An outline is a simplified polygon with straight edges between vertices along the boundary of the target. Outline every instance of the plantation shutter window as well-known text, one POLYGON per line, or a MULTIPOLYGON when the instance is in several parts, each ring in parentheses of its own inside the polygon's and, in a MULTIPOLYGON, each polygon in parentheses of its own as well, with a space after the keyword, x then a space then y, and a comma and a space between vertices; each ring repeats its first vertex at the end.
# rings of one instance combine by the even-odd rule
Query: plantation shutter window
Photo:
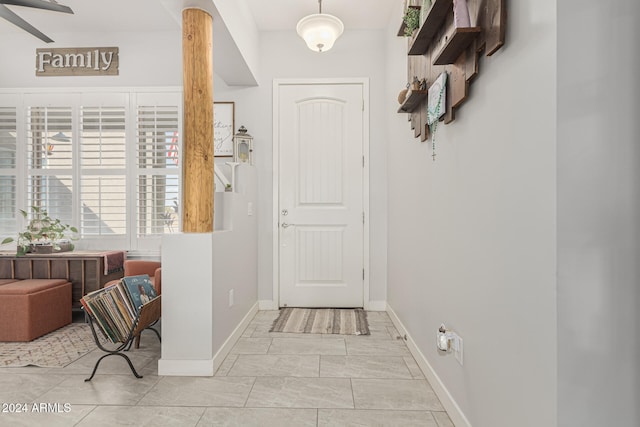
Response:
POLYGON ((35 206, 48 212, 51 217, 59 218, 63 223, 70 223, 73 218, 72 202, 73 198, 73 169, 74 165, 72 139, 73 139, 72 124, 73 111, 71 107, 45 106, 28 106, 27 111, 27 121, 26 125, 28 177, 26 206, 35 206))
POLYGON ((16 200, 17 164, 17 111, 16 107, 0 107, 0 241, 14 234, 17 227, 16 220, 17 205, 16 200))
POLYGON ((151 255, 159 254, 162 235, 180 231, 179 209, 181 180, 180 149, 180 130, 182 122, 182 96, 179 89, 71 89, 45 89, 40 92, 0 91, 0 241, 17 235, 26 224, 20 214, 21 210, 27 212, 26 222, 33 218, 32 206, 47 211, 49 216, 78 229, 79 242, 75 242, 76 249, 97 250, 126 250, 151 255))
POLYGON ((80 229, 83 236, 123 235, 127 234, 127 226, 126 143, 126 106, 102 106, 98 107, 82 106, 80 110, 81 131, 80 138, 80 184, 81 192, 80 229))
POLYGON ((180 198, 180 185, 179 181, 180 171, 179 156, 180 152, 179 117, 180 113, 178 105, 137 105, 136 150, 137 172, 136 180, 137 208, 137 236, 142 237, 155 236, 179 231, 180 227, 179 202, 180 198))

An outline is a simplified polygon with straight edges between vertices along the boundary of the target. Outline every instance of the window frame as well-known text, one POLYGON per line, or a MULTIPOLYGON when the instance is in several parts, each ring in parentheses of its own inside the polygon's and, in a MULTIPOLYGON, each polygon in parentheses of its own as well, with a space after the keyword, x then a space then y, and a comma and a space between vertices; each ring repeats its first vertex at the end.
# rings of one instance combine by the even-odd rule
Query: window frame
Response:
MULTIPOLYGON (((20 144, 20 139, 19 135, 23 133, 24 129, 24 125, 21 120, 22 114, 22 97, 16 94, 6 94, 6 96, 0 97, 0 107, 14 109, 15 119, 16 145, 15 152, 15 168, 0 168, 0 176, 6 177, 7 176, 11 177, 15 180, 13 198, 16 208, 22 205, 24 198, 24 193, 20 190, 19 185, 24 179, 24 173, 26 166, 25 148, 23 144, 20 144)), ((0 242, 7 237, 11 237, 15 238, 15 235, 10 235, 3 232, 0 227, 0 242)), ((21 227, 22 225, 16 211, 14 218, 14 223, 16 227, 21 227)))
MULTIPOLYGON (((28 134, 27 123, 27 111, 29 106, 36 107, 44 106, 57 107, 71 106, 72 112, 73 165, 71 169, 73 186, 72 197, 72 224, 80 229, 81 187, 82 170, 80 141, 81 135, 81 106, 92 107, 106 106, 120 98, 125 109, 125 138, 126 226, 126 231, 124 235, 88 237, 84 236, 76 243, 76 249, 97 250, 125 249, 134 254, 159 255, 162 234, 138 237, 137 210, 137 185, 138 169, 136 153, 137 146, 136 123, 138 102, 149 102, 156 100, 165 104, 169 103, 177 107, 177 143, 182 151, 182 87, 147 87, 143 88, 55 88, 34 90, 8 89, 0 89, 0 107, 16 107, 17 127, 16 172, 15 198, 17 209, 27 209, 28 193, 28 182, 31 172, 28 168, 27 149, 28 134)), ((171 175, 177 175, 178 183, 178 200, 182 193, 182 164, 171 170, 171 175)), ((20 214, 16 211, 17 232, 24 228, 25 222, 20 214)), ((0 174, 8 175, 7 170, 0 170, 0 174)))

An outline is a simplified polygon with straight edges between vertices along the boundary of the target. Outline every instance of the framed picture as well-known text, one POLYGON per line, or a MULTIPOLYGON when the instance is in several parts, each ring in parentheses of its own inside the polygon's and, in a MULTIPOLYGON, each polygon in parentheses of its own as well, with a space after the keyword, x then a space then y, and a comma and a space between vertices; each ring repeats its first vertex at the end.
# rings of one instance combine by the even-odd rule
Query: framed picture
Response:
POLYGON ((447 73, 443 72, 434 82, 428 90, 428 100, 427 123, 430 126, 446 113, 446 89, 447 73))
POLYGON ((235 108, 234 102, 214 102, 214 157, 233 157, 233 138, 235 126, 234 120, 235 108))

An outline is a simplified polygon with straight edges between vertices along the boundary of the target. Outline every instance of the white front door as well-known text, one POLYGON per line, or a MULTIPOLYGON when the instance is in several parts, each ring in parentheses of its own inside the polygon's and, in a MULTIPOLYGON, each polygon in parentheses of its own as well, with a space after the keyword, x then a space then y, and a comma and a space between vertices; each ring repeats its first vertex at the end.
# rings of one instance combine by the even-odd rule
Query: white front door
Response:
POLYGON ((280 307, 363 307, 364 271, 363 242, 364 232, 363 183, 363 123, 363 84, 292 84, 278 86, 279 191, 278 210, 280 307))

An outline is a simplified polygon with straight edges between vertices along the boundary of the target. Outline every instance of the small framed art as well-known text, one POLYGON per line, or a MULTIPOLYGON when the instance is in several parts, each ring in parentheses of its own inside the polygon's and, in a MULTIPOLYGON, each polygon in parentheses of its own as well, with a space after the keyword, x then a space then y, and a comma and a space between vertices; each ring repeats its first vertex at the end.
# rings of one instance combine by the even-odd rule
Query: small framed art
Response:
POLYGON ((234 121, 235 107, 234 102, 214 102, 214 157, 233 157, 234 151, 233 140, 235 125, 234 121))
POLYGON ((446 113, 446 89, 447 73, 443 72, 434 82, 428 90, 428 101, 427 122, 428 126, 433 124, 446 113))

